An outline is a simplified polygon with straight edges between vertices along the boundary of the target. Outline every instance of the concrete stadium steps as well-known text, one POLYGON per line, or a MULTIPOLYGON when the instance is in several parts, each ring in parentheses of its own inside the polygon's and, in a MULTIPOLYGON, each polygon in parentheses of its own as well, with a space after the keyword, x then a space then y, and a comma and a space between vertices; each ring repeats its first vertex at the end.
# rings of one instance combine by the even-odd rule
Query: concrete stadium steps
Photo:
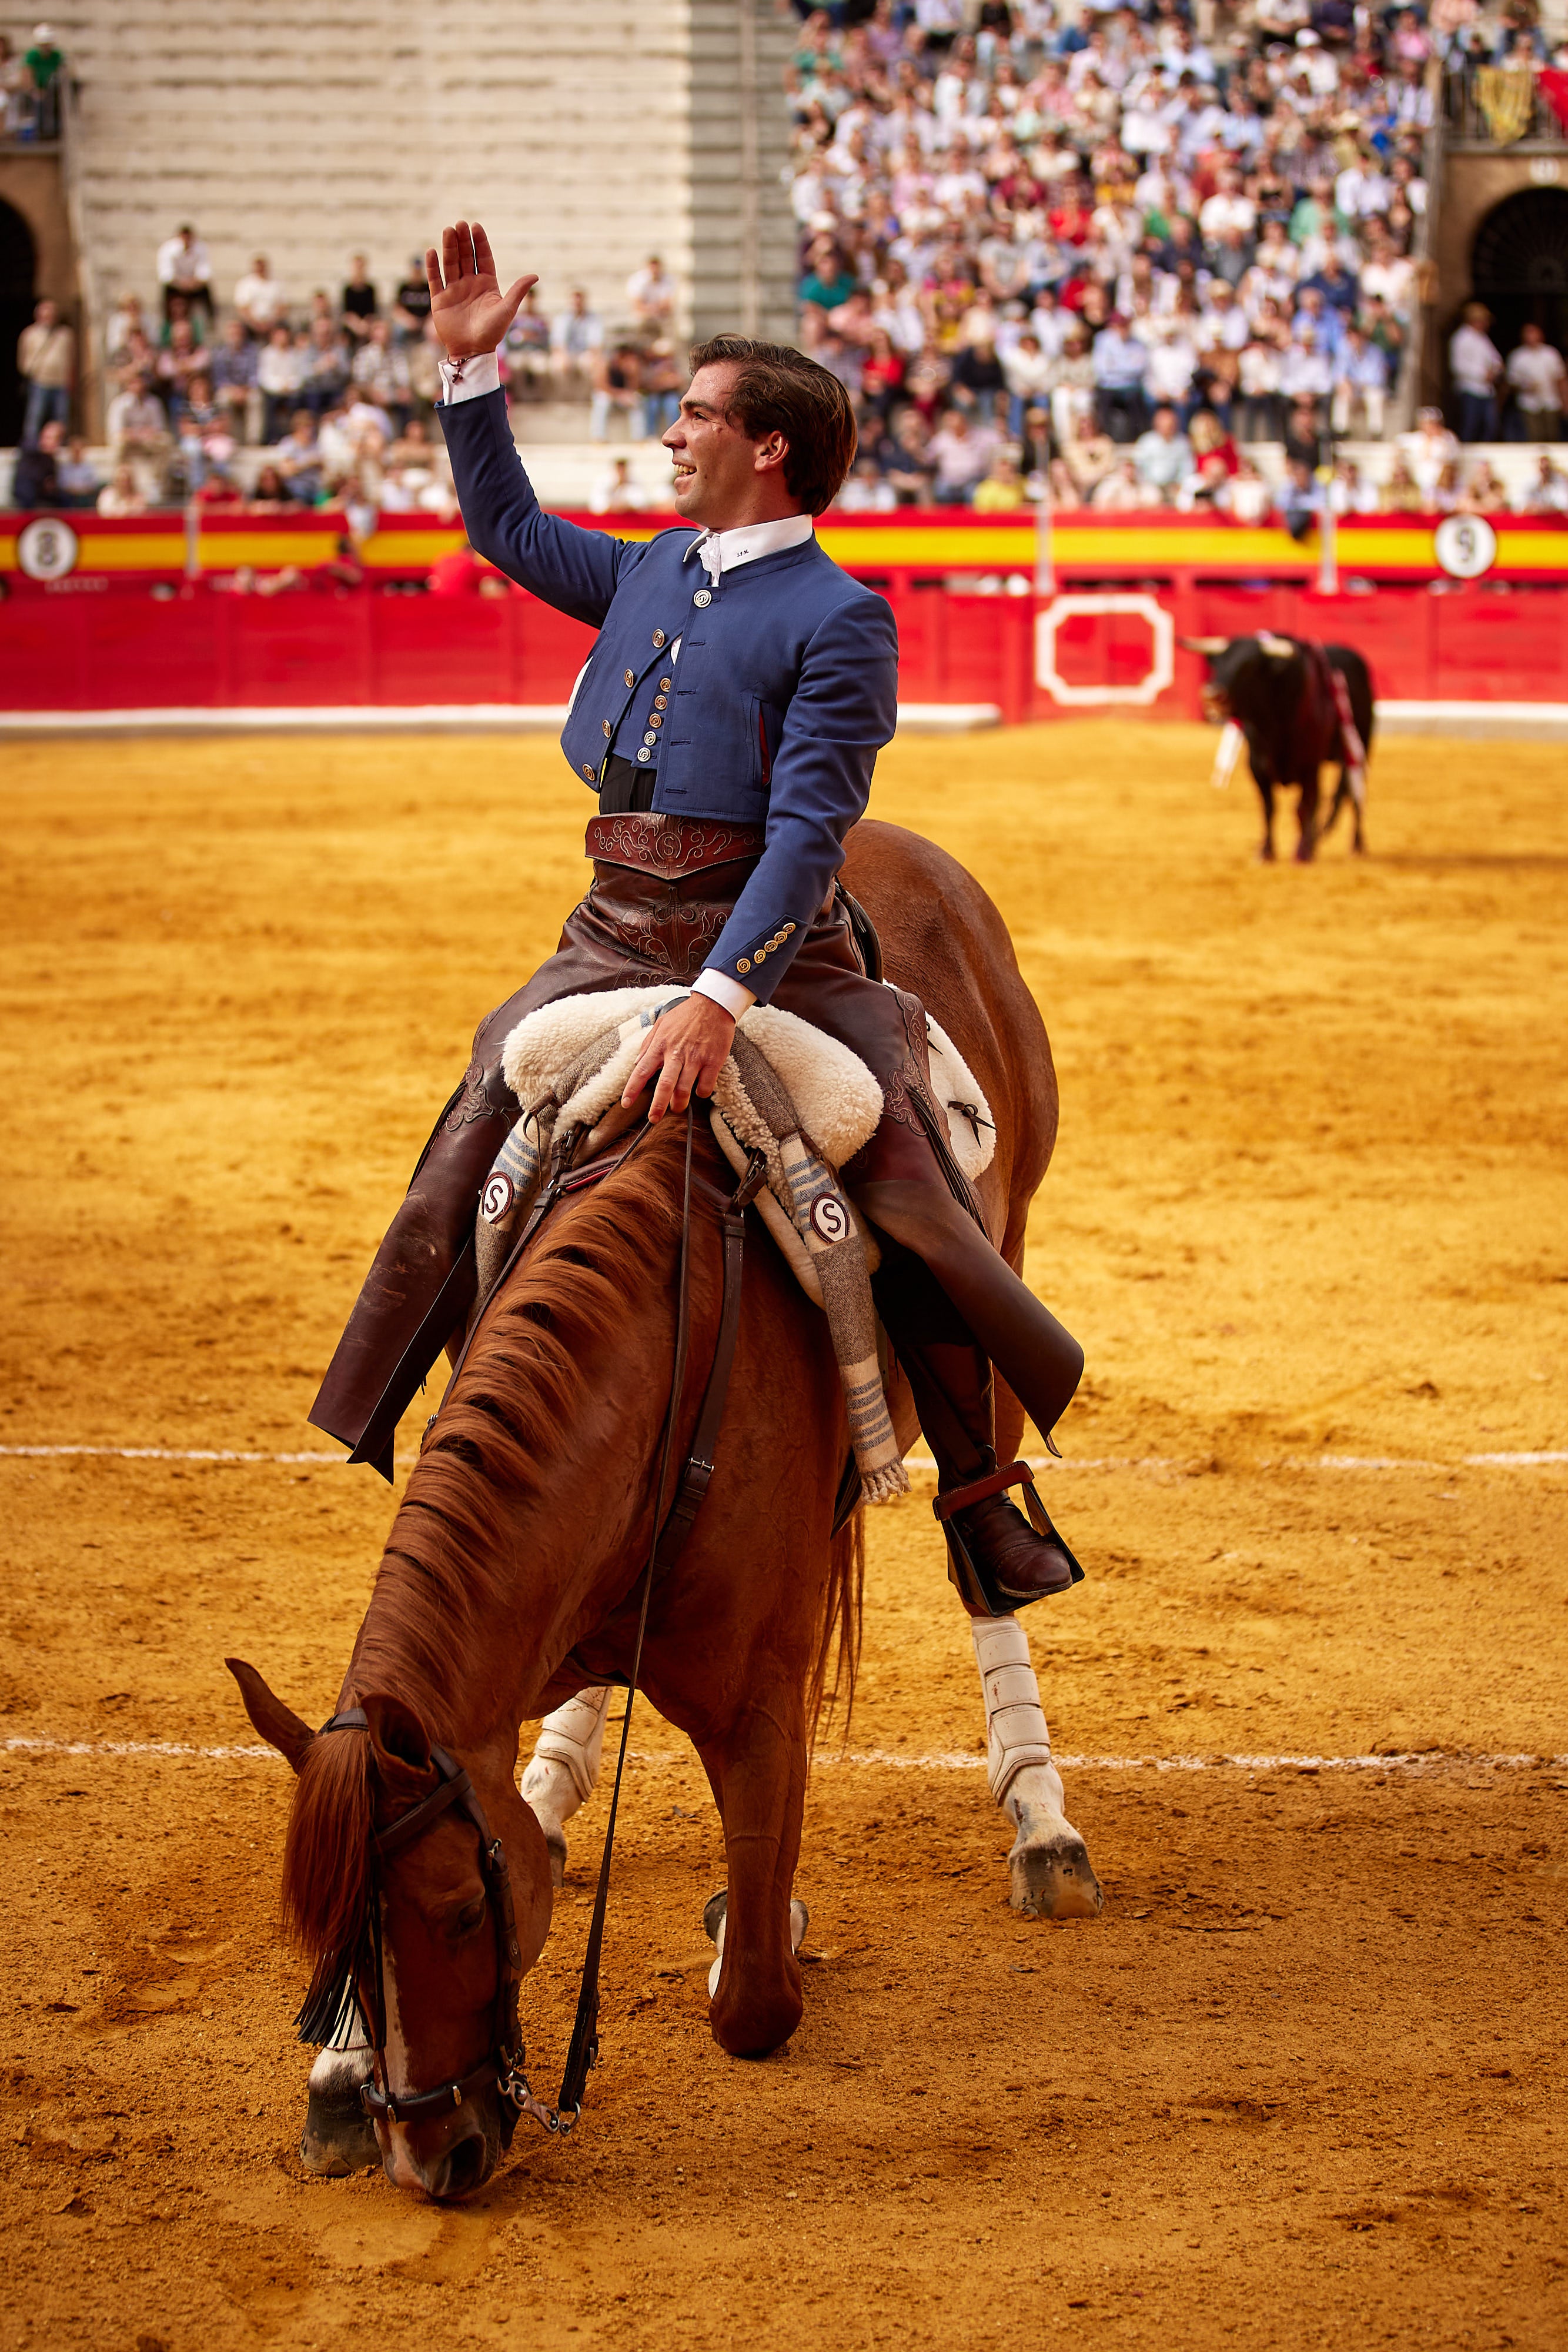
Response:
POLYGON ((690 0, 593 0, 591 8, 561 12, 536 0, 402 0, 258 13, 232 0, 78 0, 66 34, 82 90, 78 133, 84 227, 100 302, 154 290, 156 246, 188 218, 209 242, 219 298, 226 298, 255 252, 263 250, 296 303, 321 286, 337 295, 352 251, 364 250, 384 295, 444 221, 478 215, 491 232, 503 269, 538 268, 545 308, 558 309, 577 282, 612 324, 625 316, 624 279, 654 249, 683 285, 691 280, 690 0))

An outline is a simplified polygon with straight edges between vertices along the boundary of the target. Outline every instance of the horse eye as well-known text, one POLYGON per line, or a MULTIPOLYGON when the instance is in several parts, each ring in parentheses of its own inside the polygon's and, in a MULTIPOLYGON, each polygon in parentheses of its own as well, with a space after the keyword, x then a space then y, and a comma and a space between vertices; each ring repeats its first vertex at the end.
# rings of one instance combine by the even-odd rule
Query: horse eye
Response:
POLYGON ((485 1898, 481 1895, 464 1907, 457 1916, 455 1924, 458 1931, 465 1935, 473 1933, 482 1923, 486 1915, 485 1898))

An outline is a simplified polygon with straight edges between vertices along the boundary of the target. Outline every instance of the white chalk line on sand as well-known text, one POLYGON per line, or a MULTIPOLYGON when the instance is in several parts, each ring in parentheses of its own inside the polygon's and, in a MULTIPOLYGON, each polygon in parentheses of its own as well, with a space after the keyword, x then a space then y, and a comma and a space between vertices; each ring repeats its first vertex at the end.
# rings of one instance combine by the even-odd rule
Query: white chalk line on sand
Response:
MULTIPOLYGON (((1057 1755, 1053 1761, 1063 1770, 1198 1772, 1220 1769, 1322 1771, 1415 1771, 1446 1764, 1489 1769, 1568 1769, 1568 1756, 1544 1756, 1535 1753, 1491 1754, 1433 1749, 1386 1755, 1234 1754, 1158 1757, 1057 1755)), ((267 1745, 204 1745, 166 1741, 68 1740, 14 1735, 0 1743, 7 1753, 21 1755, 278 1762, 282 1759, 267 1745)), ((816 1769, 845 1766, 936 1772, 985 1770, 986 1757, 959 1751, 914 1753, 877 1750, 827 1752, 814 1759, 816 1769)), ((695 1760, 664 1751, 632 1751, 630 1759, 643 1767, 692 1766, 695 1760)))
MULTIPOLYGON (((342 1465, 347 1458, 341 1452, 303 1451, 275 1452, 73 1444, 0 1445, 0 1458, 23 1459, 92 1458, 228 1465, 342 1465)), ((1446 1475, 1468 1467, 1521 1469, 1568 1465, 1568 1450, 1474 1453, 1448 1463, 1416 1457, 1362 1457, 1343 1454, 1266 1458, 1246 1466, 1255 1470, 1402 1471, 1446 1475)), ((1032 1470, 1124 1471, 1189 1475, 1210 1475, 1209 1462, 1180 1457, 1059 1457, 1043 1454, 1023 1457, 1032 1470)), ((907 1467, 925 1474, 936 1470, 931 1456, 915 1454, 906 1456, 907 1467)))

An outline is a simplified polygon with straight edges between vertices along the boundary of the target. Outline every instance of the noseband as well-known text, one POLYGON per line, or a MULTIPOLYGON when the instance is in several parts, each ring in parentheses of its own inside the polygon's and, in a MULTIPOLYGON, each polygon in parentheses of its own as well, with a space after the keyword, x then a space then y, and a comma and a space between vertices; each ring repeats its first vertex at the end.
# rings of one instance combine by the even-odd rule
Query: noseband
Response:
MULTIPOLYGON (((372 1837, 369 1917, 370 1953, 374 1978, 373 2077, 361 2087, 361 2101, 369 2116, 390 2123, 414 2123, 449 2113, 492 2086, 502 2104, 504 2137, 508 2143, 517 2117, 527 2113, 550 2131, 570 2132, 581 2108, 550 2111, 534 2097, 523 2069, 525 2057, 517 2005, 522 1971, 510 1879, 503 1843, 494 1837, 468 1773, 444 1748, 433 1745, 429 1758, 439 1777, 435 1789, 372 1837), (478 1834, 480 1871, 494 1927, 497 1973, 489 2056, 466 2074, 421 2093, 394 2093, 387 2087, 385 2032, 386 2001, 377 1864, 387 1862, 420 1839, 454 1806, 462 1809, 478 1834)), ((336 1713, 321 1728, 322 1732, 369 1728, 364 1710, 353 1707, 336 1713)))

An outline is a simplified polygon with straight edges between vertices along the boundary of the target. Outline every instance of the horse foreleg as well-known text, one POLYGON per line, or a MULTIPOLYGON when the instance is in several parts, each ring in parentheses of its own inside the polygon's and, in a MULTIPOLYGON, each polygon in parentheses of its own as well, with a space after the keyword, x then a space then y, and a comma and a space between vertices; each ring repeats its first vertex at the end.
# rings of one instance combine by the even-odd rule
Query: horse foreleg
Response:
POLYGON ((331 2042, 319 2053, 308 2075, 307 2116, 298 2150, 303 2169, 313 2177, 339 2178, 382 2163, 373 2126, 361 2105, 360 2092, 373 2072, 371 2053, 357 2007, 352 2006, 331 2042))
POLYGON ((549 1850, 552 1885, 558 1890, 563 1882, 567 1854, 564 1824, 594 1790, 600 1768, 611 1686, 586 1688, 545 1718, 529 1763, 519 1785, 519 1793, 537 1817, 549 1850))
POLYGON ((1312 862, 1314 856, 1318 835, 1319 776, 1317 769, 1313 768, 1310 775, 1300 786, 1298 814, 1298 842, 1294 856, 1297 862, 1312 862))
POLYGON ((719 1946, 716 1978, 710 1978, 710 2025, 716 2041, 732 2056, 763 2056, 787 2042, 800 2021, 803 2002, 796 1946, 805 1925, 804 1907, 792 1905, 791 1889, 799 1854, 805 1791, 805 1736, 799 1694, 779 1693, 773 1706, 755 1702, 723 1741, 703 1746, 701 1753, 724 1824, 728 1881, 721 1912, 716 1897, 705 1911, 705 1923, 719 1946))
POLYGON ((1050 1738, 1024 1630, 1017 1616, 972 1621, 971 1630, 987 1708, 988 1785, 993 1798, 1017 1832, 1009 1855, 1011 1907, 1028 1916, 1061 1920, 1096 1916, 1103 1897, 1082 1836, 1065 1817, 1063 1784, 1051 1759, 1050 1738))

